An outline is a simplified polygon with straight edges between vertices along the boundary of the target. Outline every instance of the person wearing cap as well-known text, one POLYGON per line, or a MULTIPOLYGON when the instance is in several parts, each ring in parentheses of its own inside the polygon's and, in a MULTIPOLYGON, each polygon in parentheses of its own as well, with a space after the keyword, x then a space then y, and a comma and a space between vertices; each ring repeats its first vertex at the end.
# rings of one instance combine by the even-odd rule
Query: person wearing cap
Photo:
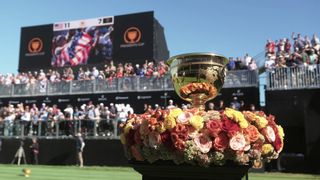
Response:
POLYGON ((81 133, 77 133, 76 136, 76 144, 77 158, 77 162, 79 166, 79 167, 83 167, 83 152, 85 145, 84 141, 82 137, 81 133))

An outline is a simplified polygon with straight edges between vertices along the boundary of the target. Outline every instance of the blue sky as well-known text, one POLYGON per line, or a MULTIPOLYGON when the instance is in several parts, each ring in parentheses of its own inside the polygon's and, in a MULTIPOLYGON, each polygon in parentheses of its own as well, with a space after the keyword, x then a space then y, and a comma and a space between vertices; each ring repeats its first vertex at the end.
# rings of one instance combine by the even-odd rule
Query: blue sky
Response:
POLYGON ((267 38, 277 39, 290 36, 293 31, 310 36, 314 33, 319 33, 320 29, 319 16, 320 1, 314 0, 299 1, 297 0, 267 0, 263 1, 253 0, 225 0, 221 1, 207 0, 137 0, 94 0, 90 1, 78 0, 41 0, 30 0, 26 1, 22 0, 7 0, 1 2, 0 19, 1 26, 0 31, 2 42, 0 45, 0 73, 17 72, 18 64, 20 36, 20 28, 23 26, 29 26, 53 23, 56 22, 91 18, 103 16, 115 15, 119 15, 151 10, 155 12, 155 16, 164 27, 167 41, 171 56, 182 53, 204 51, 214 52, 228 56, 242 56, 247 52, 252 55, 256 55, 263 50, 267 38))

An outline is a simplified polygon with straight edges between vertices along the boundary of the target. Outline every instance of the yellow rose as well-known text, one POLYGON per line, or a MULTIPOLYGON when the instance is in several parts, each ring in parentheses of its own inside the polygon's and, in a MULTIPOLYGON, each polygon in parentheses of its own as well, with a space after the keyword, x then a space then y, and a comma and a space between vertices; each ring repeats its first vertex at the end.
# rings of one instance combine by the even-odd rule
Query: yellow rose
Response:
POLYGON ((182 113, 184 112, 179 108, 173 108, 175 109, 171 109, 169 113, 169 115, 170 115, 175 118, 176 118, 182 113))
POLYGON ((278 132, 281 138, 282 140, 284 136, 285 136, 283 128, 279 125, 277 125, 278 132))
POLYGON ((164 122, 164 126, 166 130, 167 129, 170 130, 176 126, 176 121, 174 117, 170 114, 165 118, 164 122))
POLYGON ((126 140, 125 135, 123 132, 120 136, 120 140, 123 145, 127 144, 126 143, 126 140))
POLYGON ((236 123, 237 121, 238 123, 242 129, 247 128, 249 124, 248 123, 244 116, 241 112, 236 112, 235 115, 236 119, 236 123))
POLYGON ((266 118, 258 116, 256 116, 256 122, 259 129, 265 128, 267 126, 268 122, 266 119, 266 118))
POLYGON ((156 129, 160 134, 164 132, 165 130, 166 132, 166 129, 164 125, 164 123, 158 123, 160 124, 156 125, 156 129))
POLYGON ((242 129, 247 128, 249 124, 248 123, 243 114, 239 111, 234 110, 230 108, 226 108, 225 113, 226 116, 232 120, 238 123, 239 125, 242 129))
POLYGON ((202 117, 198 115, 194 115, 196 116, 192 116, 189 120, 189 123, 198 131, 203 128, 204 121, 202 117))
POLYGON ((248 127, 249 125, 247 121, 245 119, 244 121, 240 121, 239 124, 240 128, 244 129, 248 127))
POLYGON ((134 126, 130 123, 129 123, 125 125, 124 129, 124 133, 125 135, 129 133, 130 129, 134 128, 132 127, 134 126))
POLYGON ((262 147, 262 155, 267 155, 273 152, 274 150, 273 146, 270 144, 264 144, 262 147))
POLYGON ((224 113, 228 118, 233 119, 234 119, 234 115, 232 114, 234 114, 234 110, 230 108, 226 108, 224 112, 224 113))

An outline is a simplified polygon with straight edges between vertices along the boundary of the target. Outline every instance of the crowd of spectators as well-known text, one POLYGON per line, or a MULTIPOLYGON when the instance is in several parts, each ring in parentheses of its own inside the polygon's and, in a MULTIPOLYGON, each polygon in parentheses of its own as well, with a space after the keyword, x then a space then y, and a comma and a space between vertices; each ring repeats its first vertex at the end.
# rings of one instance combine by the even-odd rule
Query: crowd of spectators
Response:
POLYGON ((256 70, 258 68, 256 62, 254 58, 252 57, 247 53, 246 54, 243 58, 237 57, 229 57, 229 63, 227 65, 228 70, 256 70))
POLYGON ((310 40, 308 34, 303 38, 301 34, 297 34, 297 35, 293 32, 291 36, 291 40, 288 38, 283 38, 275 41, 268 39, 265 48, 266 53, 265 56, 266 57, 265 68, 270 71, 275 68, 280 67, 291 67, 311 65, 319 64, 320 47, 320 43, 319 38, 315 32, 310 40))
MULTIPOLYGON (((125 122, 130 114, 134 114, 134 109, 128 104, 117 104, 111 103, 108 105, 102 103, 96 104, 90 102, 87 104, 83 104, 79 107, 74 107, 70 105, 62 109, 56 105, 49 106, 44 103, 38 108, 36 104, 28 105, 21 104, 4 106, 0 108, 0 135, 6 136, 21 135, 34 136, 32 135, 51 136, 66 136, 73 135, 79 132, 89 136, 111 136, 118 135, 118 131, 117 129, 121 123, 125 122)), ((169 109, 179 107, 183 109, 187 109, 191 108, 191 104, 182 104, 181 106, 174 104, 173 100, 169 100, 167 107, 160 106, 157 104, 154 105, 144 104, 144 111, 151 114, 160 109, 169 109)), ((235 96, 228 107, 241 111, 246 110, 252 110, 251 104, 249 109, 244 103, 244 101, 239 101, 235 96)), ((220 100, 216 106, 213 102, 208 103, 207 110, 222 110, 226 107, 224 101, 220 100)))
POLYGON ((91 102, 84 104, 79 107, 74 107, 70 105, 63 109, 60 109, 57 105, 49 106, 44 103, 39 107, 35 104, 30 105, 18 104, 15 106, 11 104, 0 108, 0 129, 2 130, 1 135, 6 135, 11 136, 15 134, 32 135, 42 135, 46 136, 51 135, 56 135, 57 128, 66 135, 74 135, 75 132, 82 132, 86 134, 97 135, 93 128, 98 128, 98 132, 100 132, 102 136, 111 136, 114 132, 114 128, 115 124, 125 121, 128 115, 134 113, 133 109, 128 103, 127 105, 121 104, 114 104, 112 103, 108 106, 102 103, 95 105, 91 102), (58 123, 60 127, 56 127, 58 123), (41 132, 37 131, 41 130, 41 132))
POLYGON ((31 72, 22 72, 17 74, 9 73, 4 75, 0 73, 0 85, 23 84, 32 85, 38 82, 44 86, 48 82, 54 83, 63 81, 68 82, 74 80, 89 80, 100 79, 111 80, 114 78, 119 78, 136 76, 143 77, 154 77, 161 78, 166 74, 168 70, 168 66, 162 60, 157 63, 151 62, 146 61, 143 65, 136 64, 134 67, 132 63, 120 63, 116 65, 111 59, 110 63, 105 64, 103 68, 99 69, 96 67, 88 68, 79 67, 77 72, 70 67, 64 68, 62 72, 55 70, 50 69, 46 72, 43 70, 31 72))

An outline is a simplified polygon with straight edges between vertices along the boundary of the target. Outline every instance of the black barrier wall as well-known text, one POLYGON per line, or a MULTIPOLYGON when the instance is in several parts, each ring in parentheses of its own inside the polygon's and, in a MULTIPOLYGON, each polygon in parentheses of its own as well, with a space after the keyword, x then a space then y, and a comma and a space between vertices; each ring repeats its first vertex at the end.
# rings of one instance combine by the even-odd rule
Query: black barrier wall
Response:
MULTIPOLYGON (((127 166, 127 161, 124 155, 124 152, 120 140, 93 139, 86 139, 85 142, 85 146, 83 154, 84 161, 84 165, 96 165, 119 166, 127 166)), ((39 139, 39 164, 50 165, 76 165, 76 146, 75 139, 39 139)), ((19 148, 21 140, 17 139, 2 139, 2 149, 0 153, 0 163, 6 164, 11 163, 14 158, 15 154, 19 148)), ((28 164, 31 163, 31 152, 29 147, 31 144, 31 139, 25 139, 23 147, 25 151, 27 162, 28 164)), ((23 164, 23 161, 20 162, 23 164)))
MULTIPOLYGON (((172 99, 175 103, 179 105, 188 103, 179 98, 174 91, 154 91, 150 92, 131 92, 99 94, 90 94, 68 95, 46 96, 20 97, 0 98, 0 106, 5 106, 9 104, 15 105, 21 103, 26 105, 30 105, 34 103, 39 106, 43 103, 51 106, 56 103, 60 109, 64 109, 68 104, 70 104, 75 107, 79 107, 83 104, 87 104, 91 101, 95 104, 103 103, 109 106, 110 103, 118 104, 122 103, 126 104, 130 104, 134 109, 136 113, 143 113, 143 105, 146 104, 152 105, 157 104, 166 108, 168 100, 172 99)), ((233 96, 237 96, 239 101, 243 100, 247 106, 253 104, 257 107, 259 107, 259 89, 255 87, 250 87, 248 88, 223 88, 217 97, 213 100, 210 101, 213 102, 217 105, 219 100, 223 100, 226 106, 229 106, 233 96)), ((248 109, 250 107, 245 107, 248 109)))
POLYGON ((275 115, 279 124, 284 127, 285 137, 285 143, 283 153, 288 153, 286 154, 295 153, 296 154, 301 153, 305 155, 306 163, 306 169, 316 173, 320 173, 320 168, 319 164, 320 160, 320 133, 319 129, 320 125, 320 89, 305 89, 303 90, 294 90, 272 91, 266 91, 266 110, 270 113, 275 115))

